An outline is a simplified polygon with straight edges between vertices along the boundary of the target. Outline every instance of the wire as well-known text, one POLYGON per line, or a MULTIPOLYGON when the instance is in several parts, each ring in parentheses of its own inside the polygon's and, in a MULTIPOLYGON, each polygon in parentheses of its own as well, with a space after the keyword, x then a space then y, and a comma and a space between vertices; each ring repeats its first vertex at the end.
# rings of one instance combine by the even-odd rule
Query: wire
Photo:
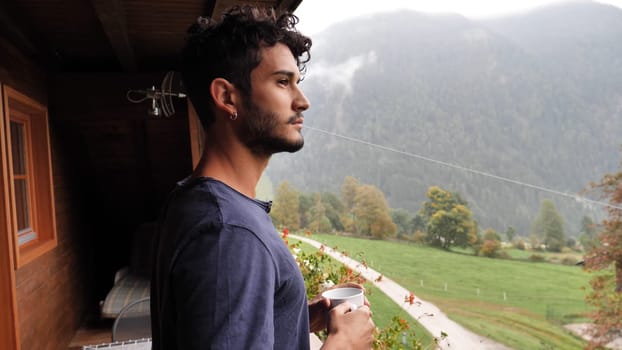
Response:
POLYGON ((410 152, 404 151, 348 136, 305 125, 304 128, 305 128, 332 136, 368 146, 418 159, 452 168, 495 179, 501 181, 538 190, 573 199, 578 202, 593 204, 612 208, 622 210, 622 206, 618 206, 608 203, 594 200, 575 194, 563 192, 537 185, 527 183, 517 180, 474 169, 451 163, 442 161, 410 152))
POLYGON ((144 101, 148 99, 149 97, 146 96, 147 94, 145 91, 141 90, 129 90, 128 92, 127 90, 126 96, 127 100, 133 103, 139 103, 144 101), (132 94, 144 94, 145 96, 146 97, 140 98, 134 98, 133 99, 132 94))

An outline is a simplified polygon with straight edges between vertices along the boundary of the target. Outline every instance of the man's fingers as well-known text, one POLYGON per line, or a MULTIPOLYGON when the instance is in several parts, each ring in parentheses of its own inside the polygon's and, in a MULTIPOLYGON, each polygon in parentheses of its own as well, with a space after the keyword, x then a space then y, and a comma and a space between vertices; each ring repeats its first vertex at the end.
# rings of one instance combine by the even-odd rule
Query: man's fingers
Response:
POLYGON ((334 312, 340 314, 344 314, 351 311, 351 310, 354 305, 348 302, 345 302, 338 305, 331 309, 331 312, 334 312))
POLYGON ((369 307, 365 305, 364 305, 359 307, 355 310, 358 312, 362 312, 366 313, 370 318, 373 314, 369 307))
POLYGON ((365 305, 357 307, 357 306, 353 304, 348 302, 344 302, 334 307, 331 311, 332 312, 339 314, 345 314, 349 312, 360 312, 365 313, 368 317, 372 317, 372 313, 369 307, 365 305))

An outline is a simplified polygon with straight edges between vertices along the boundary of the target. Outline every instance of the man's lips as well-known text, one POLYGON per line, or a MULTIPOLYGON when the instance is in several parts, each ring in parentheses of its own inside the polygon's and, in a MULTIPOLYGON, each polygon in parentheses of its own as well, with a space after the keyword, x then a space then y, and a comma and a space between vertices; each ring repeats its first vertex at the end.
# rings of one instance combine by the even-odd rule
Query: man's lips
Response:
POLYGON ((296 118, 290 121, 291 124, 298 125, 302 125, 304 120, 304 118, 303 117, 299 117, 297 118, 296 118))

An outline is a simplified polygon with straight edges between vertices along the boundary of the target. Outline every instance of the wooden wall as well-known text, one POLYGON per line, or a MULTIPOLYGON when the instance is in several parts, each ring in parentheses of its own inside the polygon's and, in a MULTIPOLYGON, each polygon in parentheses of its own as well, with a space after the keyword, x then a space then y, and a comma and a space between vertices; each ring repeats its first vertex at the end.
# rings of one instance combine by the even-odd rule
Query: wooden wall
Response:
POLYGON ((84 321, 98 318, 98 303, 112 286, 115 271, 129 262, 132 231, 141 223, 155 219, 163 202, 174 183, 190 173, 191 161, 186 102, 181 100, 176 103, 177 114, 172 118, 153 119, 147 115, 148 103, 132 104, 125 99, 126 91, 131 88, 146 88, 159 83, 164 73, 135 76, 100 73, 73 75, 55 75, 26 58, 0 37, 0 82, 7 84, 48 106, 49 114, 57 227, 58 247, 14 272, 18 321, 21 349, 66 349, 74 333, 84 321))
POLYGON ((51 92, 51 118, 55 129, 64 133, 63 142, 66 148, 72 152, 72 163, 79 168, 80 178, 72 185, 81 191, 85 207, 84 215, 92 226, 89 232, 89 249, 93 267, 93 293, 90 305, 96 305, 99 300, 103 300, 112 285, 115 271, 129 263, 134 230, 142 223, 155 220, 166 197, 177 181, 190 174, 192 166, 186 100, 176 100, 176 114, 170 118, 149 116, 147 112, 150 106, 148 101, 136 105, 126 100, 126 92, 130 89, 143 89, 159 84, 165 73, 159 73, 130 76, 126 75, 101 73, 64 75, 55 78, 51 92))
MULTIPOLYGON (((69 341, 82 321, 86 306, 86 296, 83 291, 86 278, 81 247, 82 229, 72 211, 82 205, 73 201, 74 197, 72 190, 67 186, 72 173, 58 147, 58 136, 51 129, 51 145, 52 151, 57 226, 58 244, 56 248, 15 271, 15 290, 17 309, 18 337, 22 349, 66 349, 69 341)), ((48 91, 49 80, 47 74, 43 68, 22 55, 8 43, 0 38, 0 81, 28 95, 43 104, 49 104, 48 91)), ((5 235, 10 233, 0 232, 5 235)))

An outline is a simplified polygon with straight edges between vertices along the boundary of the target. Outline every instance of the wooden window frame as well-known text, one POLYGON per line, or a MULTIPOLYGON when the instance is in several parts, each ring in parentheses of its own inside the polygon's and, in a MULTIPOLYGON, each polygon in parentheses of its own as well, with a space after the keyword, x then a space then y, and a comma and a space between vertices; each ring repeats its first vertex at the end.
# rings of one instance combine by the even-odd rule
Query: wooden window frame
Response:
POLYGON ((56 224, 54 200, 51 155, 47 108, 33 99, 6 85, 3 88, 4 112, 2 121, 4 125, 5 154, 8 170, 4 181, 8 183, 10 202, 10 210, 9 217, 16 269, 34 260, 57 246, 56 224), (27 144, 27 159, 29 190, 28 196, 31 216, 30 221, 30 226, 37 235, 36 239, 20 245, 18 239, 15 184, 12 159, 10 123, 13 120, 23 123, 27 126, 24 139, 27 144))
POLYGON ((10 209, 8 176, 8 163, 6 157, 6 148, 4 124, 4 113, 2 88, 0 83, 0 305, 2 305, 2 312, 0 312, 0 349, 20 349, 19 324, 17 321, 18 316, 15 285, 15 272, 13 238, 11 233, 10 218, 10 209))

